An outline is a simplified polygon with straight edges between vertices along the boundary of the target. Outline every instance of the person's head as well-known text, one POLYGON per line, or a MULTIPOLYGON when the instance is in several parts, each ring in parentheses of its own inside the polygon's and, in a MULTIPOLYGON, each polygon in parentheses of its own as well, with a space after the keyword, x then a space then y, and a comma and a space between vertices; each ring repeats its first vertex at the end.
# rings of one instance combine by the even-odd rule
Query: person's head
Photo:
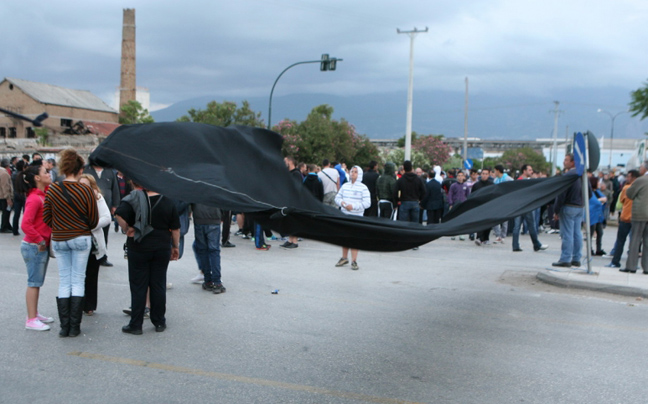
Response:
POLYGON ((458 171, 456 175, 456 178, 459 183, 463 183, 465 180, 465 175, 463 171, 458 171))
POLYGON ((51 166, 50 169, 55 168, 56 166, 56 160, 53 158, 48 158, 47 161, 50 165, 51 166))
POLYGON ((15 165, 16 169, 16 171, 20 172, 24 170, 27 164, 26 163, 24 160, 21 159, 17 161, 15 165))
POLYGON ((410 160, 406 160, 405 162, 404 160, 403 167, 404 171, 407 173, 412 171, 412 163, 410 160))
POLYGON ((308 172, 311 173, 312 173, 316 172, 317 168, 318 167, 314 164, 308 164, 307 167, 308 172))
POLYGON ((12 156, 10 160, 10 164, 14 166, 17 164, 18 158, 17 156, 12 156))
POLYGON ((297 165, 298 170, 303 174, 305 174, 307 171, 307 167, 305 163, 301 162, 297 165))
POLYGON ((289 170, 293 170, 296 166, 296 161, 293 156, 288 156, 284 158, 284 163, 285 161, 286 166, 289 170))
POLYGON ((592 190, 597 190, 599 181, 597 177, 593 176, 588 178, 592 190))
POLYGON ((601 181, 599 180, 598 186, 601 191, 605 191, 607 188, 607 187, 604 181, 601 181))
POLYGON ((59 168, 60 174, 66 177, 71 176, 76 177, 83 173, 83 168, 85 163, 84 159, 72 148, 68 148, 60 152, 59 157, 59 168))
POLYGON ((574 155, 571 153, 567 153, 565 156, 563 164, 563 168, 567 170, 570 170, 575 167, 574 155))
POLYGON ((395 176, 395 169, 396 171, 395 164, 392 162, 386 162, 384 168, 384 174, 390 176, 395 176))
POLYGON ((479 176, 477 169, 472 168, 474 169, 470 169, 470 177, 473 182, 477 180, 479 176))
POLYGON ((22 157, 23 160, 27 162, 31 161, 30 160, 30 156, 27 154, 23 154, 22 157))
POLYGON ((361 171, 360 167, 356 166, 353 166, 350 172, 350 178, 352 183, 355 183, 359 176, 361 172, 361 171))
POLYGON ((0 167, 5 168, 9 167, 9 160, 5 158, 0 160, 0 167))
POLYGON ((324 159, 322 162, 322 169, 326 168, 330 165, 330 161, 328 159, 324 159))
POLYGON ((82 174, 79 179, 79 182, 89 186, 94 192, 97 197, 101 192, 97 184, 95 179, 92 175, 86 174, 82 174))
POLYGON ((499 178, 500 178, 503 176, 504 172, 504 168, 503 166, 498 164, 494 168, 495 172, 495 176, 499 178))
POLYGON ((36 152, 34 152, 31 157, 32 159, 32 161, 38 160, 42 160, 42 155, 40 153, 36 152))
POLYGON ((644 161, 639 170, 640 176, 643 176, 648 170, 648 160, 647 160, 645 161, 644 161))
POLYGON ((415 171, 415 172, 417 176, 421 176, 423 173, 423 172, 422 168, 418 167, 417 167, 415 171))
POLYGON ((376 166, 377 166, 377 162, 373 160, 369 162, 368 169, 371 170, 375 170, 376 166))
POLYGON ((521 176, 525 177, 526 178, 531 178, 533 173, 533 169, 531 165, 527 164, 523 164, 521 167, 521 176))
POLYGON ((481 174, 481 181, 488 181, 490 178, 490 172, 491 172, 490 168, 486 167, 482 169, 481 174))
POLYGON ((44 166, 28 165, 25 169, 19 172, 15 183, 17 192, 24 195, 28 194, 30 190, 37 188, 43 190, 50 184, 52 180, 48 170, 44 166))
POLYGON ((640 177, 640 174, 638 170, 636 170, 632 169, 634 170, 629 170, 627 174, 626 175, 626 184, 632 184, 634 181, 635 180, 640 177))

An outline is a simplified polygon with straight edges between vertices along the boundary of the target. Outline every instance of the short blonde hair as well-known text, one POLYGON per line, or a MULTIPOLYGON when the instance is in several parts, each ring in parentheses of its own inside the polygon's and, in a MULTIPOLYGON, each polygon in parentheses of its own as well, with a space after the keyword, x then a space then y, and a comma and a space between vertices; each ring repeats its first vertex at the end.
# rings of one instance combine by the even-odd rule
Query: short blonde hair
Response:
POLYGON ((100 188, 99 188, 95 179, 92 175, 88 174, 82 174, 79 179, 79 181, 82 179, 87 179, 89 182, 92 189, 100 194, 102 194, 100 188))

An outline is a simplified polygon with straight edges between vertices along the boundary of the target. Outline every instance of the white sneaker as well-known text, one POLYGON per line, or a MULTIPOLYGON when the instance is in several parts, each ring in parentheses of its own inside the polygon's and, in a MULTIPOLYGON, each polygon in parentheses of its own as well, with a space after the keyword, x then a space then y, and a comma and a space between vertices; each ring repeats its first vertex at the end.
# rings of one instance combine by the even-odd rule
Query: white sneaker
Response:
POLYGON ((173 288, 173 283, 167 282, 166 287, 167 291, 168 290, 173 288))
POLYGON ((194 284, 202 284, 204 281, 204 275, 202 272, 195 277, 191 279, 191 282, 194 284))
POLYGON ((31 319, 27 319, 25 326, 27 330, 41 331, 45 331, 50 330, 50 326, 41 322, 38 317, 31 319))
POLYGON ((37 318, 43 323, 52 323, 54 322, 54 318, 50 317, 42 316, 41 314, 37 314, 37 318))

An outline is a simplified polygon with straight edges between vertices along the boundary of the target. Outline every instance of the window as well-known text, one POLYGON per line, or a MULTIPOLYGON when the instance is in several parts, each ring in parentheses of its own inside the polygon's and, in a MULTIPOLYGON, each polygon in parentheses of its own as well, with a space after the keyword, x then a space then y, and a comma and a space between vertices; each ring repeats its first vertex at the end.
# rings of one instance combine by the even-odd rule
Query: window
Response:
POLYGON ((60 125, 61 127, 70 128, 72 125, 72 121, 71 119, 67 119, 61 118, 60 123, 61 121, 60 125))
POLYGON ((0 127, 0 138, 6 138, 6 128, 2 127, 0 127))
POLYGON ((17 136, 17 132, 15 127, 10 127, 9 130, 9 138, 16 138, 17 136))
POLYGON ((35 132, 32 127, 28 127, 26 128, 25 129, 25 133, 27 138, 35 138, 35 132))

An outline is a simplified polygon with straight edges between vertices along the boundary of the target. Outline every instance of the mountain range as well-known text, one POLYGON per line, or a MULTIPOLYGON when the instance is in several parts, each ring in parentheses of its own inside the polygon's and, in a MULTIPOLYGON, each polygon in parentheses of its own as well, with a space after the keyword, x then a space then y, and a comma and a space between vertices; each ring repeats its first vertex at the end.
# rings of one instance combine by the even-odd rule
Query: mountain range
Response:
MULTIPOLYGON (((511 95, 480 93, 469 96, 468 119, 468 136, 484 139, 514 139, 529 140, 552 137, 554 129, 554 100, 559 101, 558 138, 563 140, 567 133, 590 130, 599 138, 604 135, 607 139, 611 129, 611 116, 596 111, 603 109, 613 114, 627 110, 631 89, 608 87, 603 88, 563 90, 550 97, 534 95, 511 95)), ((327 103, 334 108, 333 119, 344 119, 356 127, 357 132, 365 135, 371 139, 395 139, 404 136, 406 123, 407 91, 397 92, 342 96, 323 94, 295 94, 274 96, 272 103, 272 124, 276 123, 285 118, 298 121, 304 120, 313 107, 327 103)), ((441 134, 447 137, 464 137, 465 94, 457 91, 414 90, 413 97, 413 112, 412 129, 419 134, 441 134)), ((268 97, 223 97, 216 95, 188 99, 151 113, 156 122, 172 121, 186 114, 190 108, 204 109, 209 101, 214 100, 218 102, 231 101, 240 105, 243 100, 247 100, 254 111, 262 113, 262 117, 267 123, 268 97)), ((648 129, 648 120, 643 122, 625 113, 619 115, 615 123, 614 138, 643 138, 648 129)))

